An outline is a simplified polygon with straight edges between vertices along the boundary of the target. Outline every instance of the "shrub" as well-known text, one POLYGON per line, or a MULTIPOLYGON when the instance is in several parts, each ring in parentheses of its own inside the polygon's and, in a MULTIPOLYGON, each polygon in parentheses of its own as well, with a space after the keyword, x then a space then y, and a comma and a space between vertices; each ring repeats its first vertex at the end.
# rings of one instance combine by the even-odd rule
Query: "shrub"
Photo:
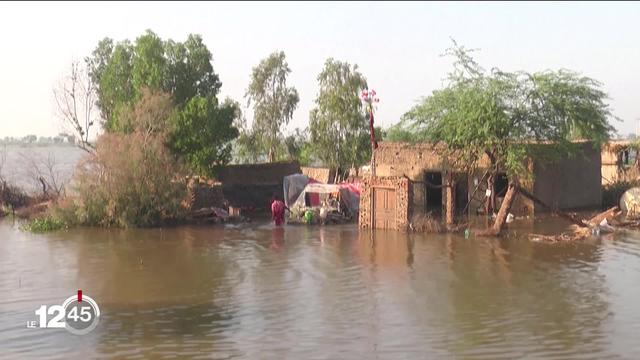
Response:
POLYGON ((0 179, 0 203, 9 207, 15 210, 20 207, 27 205, 29 197, 23 190, 16 186, 9 184, 4 180, 0 179))
POLYGON ((71 223, 91 225, 126 227, 135 226, 156 226, 183 219, 186 210, 187 192, 183 167, 166 146, 168 127, 168 120, 173 112, 169 95, 145 92, 142 99, 131 112, 127 113, 123 118, 133 131, 126 133, 107 133, 100 136, 96 144, 96 151, 79 165, 74 179, 72 199, 60 203, 57 212, 61 218, 71 223))
POLYGON ((64 221, 55 217, 47 216, 48 217, 38 218, 34 219, 22 226, 22 229, 28 231, 36 233, 40 233, 60 230, 66 228, 67 226, 64 221))

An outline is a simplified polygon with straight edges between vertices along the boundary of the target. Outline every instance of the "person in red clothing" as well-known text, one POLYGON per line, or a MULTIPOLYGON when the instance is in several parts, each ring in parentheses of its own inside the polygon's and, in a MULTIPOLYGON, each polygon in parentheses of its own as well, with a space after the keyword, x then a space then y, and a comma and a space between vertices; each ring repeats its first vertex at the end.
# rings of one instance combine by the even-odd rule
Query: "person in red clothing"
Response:
POLYGON ((272 219, 275 223, 276 226, 280 226, 284 224, 284 219, 285 211, 287 208, 285 204, 277 194, 274 194, 273 200, 271 204, 272 219))

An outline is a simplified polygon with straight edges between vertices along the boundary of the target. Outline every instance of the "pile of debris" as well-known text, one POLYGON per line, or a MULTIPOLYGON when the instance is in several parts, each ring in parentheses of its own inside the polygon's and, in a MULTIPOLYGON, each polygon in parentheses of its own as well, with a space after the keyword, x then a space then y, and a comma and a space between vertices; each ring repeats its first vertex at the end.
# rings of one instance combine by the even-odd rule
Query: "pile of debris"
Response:
POLYGON ((592 236, 597 236, 611 234, 623 228, 640 229, 640 218, 633 214, 623 212, 617 205, 607 210, 596 215, 588 220, 582 220, 583 226, 576 224, 572 225, 571 230, 560 234, 554 235, 529 234, 529 238, 534 241, 557 242, 564 242, 582 240, 592 236))

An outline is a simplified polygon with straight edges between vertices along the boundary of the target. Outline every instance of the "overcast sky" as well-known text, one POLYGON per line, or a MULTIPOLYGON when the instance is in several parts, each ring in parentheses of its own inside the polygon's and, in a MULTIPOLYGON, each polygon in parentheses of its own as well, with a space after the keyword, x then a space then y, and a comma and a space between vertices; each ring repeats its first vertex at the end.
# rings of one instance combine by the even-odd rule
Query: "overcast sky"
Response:
POLYGON ((90 53, 100 39, 110 37, 116 40, 133 39, 149 28, 165 39, 184 40, 189 33, 200 33, 213 55, 213 67, 222 80, 222 95, 242 101, 252 67, 275 50, 284 50, 292 72, 288 82, 299 90, 300 103, 288 128, 305 127, 317 92, 317 76, 328 56, 357 64, 380 98, 377 121, 385 127, 392 124, 421 97, 442 86, 442 81, 451 65, 451 60, 438 56, 451 44, 450 36, 467 47, 482 49, 475 57, 486 68, 499 67, 505 70, 537 70, 568 68, 601 81, 616 115, 624 120, 614 124, 623 134, 639 130, 640 117, 640 3, 385 3, 369 2, 347 3, 195 3, 185 2, 97 3, 0 3, 0 136, 54 135, 62 128, 55 116, 52 89, 74 58, 81 59, 90 53))

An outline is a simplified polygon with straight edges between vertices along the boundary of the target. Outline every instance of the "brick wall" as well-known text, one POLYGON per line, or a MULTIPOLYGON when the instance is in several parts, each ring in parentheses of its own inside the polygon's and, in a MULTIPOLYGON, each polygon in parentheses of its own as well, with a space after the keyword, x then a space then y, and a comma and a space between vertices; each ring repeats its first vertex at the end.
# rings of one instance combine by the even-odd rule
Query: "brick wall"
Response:
POLYGON ((373 201, 372 192, 375 187, 385 187, 395 189, 396 201, 396 230, 403 230, 407 229, 409 218, 410 188, 410 180, 404 177, 364 177, 362 183, 360 199, 359 222, 360 227, 365 228, 372 228, 372 210, 373 201))
POLYGON ((335 176, 335 170, 329 168, 313 167, 301 167, 302 173, 308 177, 312 178, 323 183, 333 183, 335 176))
POLYGON ((191 210, 197 210, 202 208, 217 207, 222 207, 224 199, 221 183, 210 180, 205 180, 197 178, 189 179, 188 185, 188 189, 191 201, 190 206, 191 210))
POLYGON ((254 207, 259 211, 264 212, 268 212, 270 208, 270 201, 274 193, 283 196, 283 178, 288 175, 302 173, 298 162, 282 162, 257 164, 237 165, 229 165, 224 167, 220 172, 219 179, 222 183, 222 190, 225 198, 229 201, 232 206, 241 207, 254 207))
POLYGON ((293 162, 281 162, 254 164, 228 165, 222 168, 218 177, 219 181, 222 182, 224 187, 231 186, 237 186, 273 185, 280 184, 281 186, 284 176, 301 173, 301 169, 299 163, 295 161, 293 162))
MULTIPOLYGON (((425 170, 432 171, 441 171, 449 169, 449 165, 442 155, 443 153, 440 146, 435 146, 431 144, 416 144, 396 142, 380 142, 378 147, 375 152, 376 176, 380 177, 395 176, 405 176, 414 181, 423 181, 423 175, 425 170)), ((489 166, 489 161, 486 156, 478 163, 481 168, 489 166)))
POLYGON ((640 179, 640 169, 633 163, 626 166, 619 162, 620 151, 624 149, 629 149, 633 148, 633 144, 627 140, 620 140, 616 141, 612 141, 603 146, 601 153, 601 185, 608 185, 620 181, 630 181, 640 179))

